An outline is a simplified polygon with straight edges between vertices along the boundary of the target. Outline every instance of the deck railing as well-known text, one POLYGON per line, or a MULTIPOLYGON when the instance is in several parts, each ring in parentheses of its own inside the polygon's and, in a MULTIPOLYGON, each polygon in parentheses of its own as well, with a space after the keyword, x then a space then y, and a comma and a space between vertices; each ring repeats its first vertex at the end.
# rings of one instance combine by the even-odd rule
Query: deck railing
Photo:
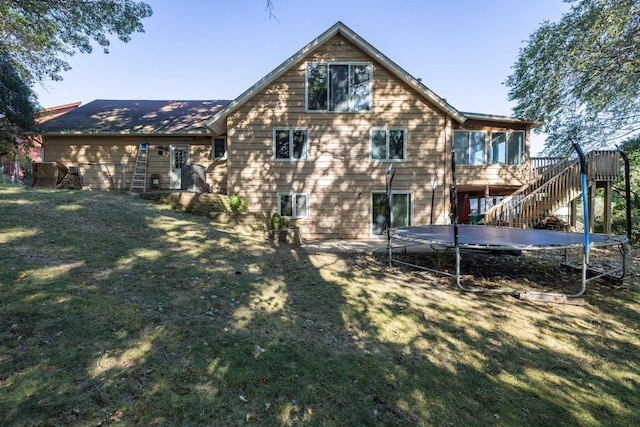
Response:
MULTIPOLYGON (((561 207, 567 204, 581 194, 580 166, 577 160, 570 161, 566 158, 551 157, 549 158, 532 158, 532 180, 486 212, 484 216, 484 223, 488 225, 500 225, 525 228, 532 228, 561 207)), ((619 151, 591 151, 587 156, 588 172, 587 177, 589 185, 596 181, 607 181, 616 180, 620 174, 619 151)))

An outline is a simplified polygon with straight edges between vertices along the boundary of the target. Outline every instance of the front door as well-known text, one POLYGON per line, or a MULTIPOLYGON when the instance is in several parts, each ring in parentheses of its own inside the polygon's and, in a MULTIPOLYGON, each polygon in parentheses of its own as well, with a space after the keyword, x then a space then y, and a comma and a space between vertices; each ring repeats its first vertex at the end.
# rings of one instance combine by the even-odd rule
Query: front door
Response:
POLYGON ((170 189, 181 189, 181 177, 182 167, 189 162, 189 145, 170 145, 170 189))

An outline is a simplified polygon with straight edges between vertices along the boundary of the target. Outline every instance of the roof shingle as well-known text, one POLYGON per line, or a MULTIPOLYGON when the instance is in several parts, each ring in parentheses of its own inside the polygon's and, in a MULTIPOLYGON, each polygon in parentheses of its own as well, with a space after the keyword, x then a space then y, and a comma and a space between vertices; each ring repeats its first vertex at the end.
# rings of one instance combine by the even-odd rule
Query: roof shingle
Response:
POLYGON ((226 100, 184 101, 148 100, 95 100, 70 112, 41 124, 38 128, 39 132, 45 134, 67 133, 96 134, 204 134, 210 133, 203 124, 231 101, 226 100))

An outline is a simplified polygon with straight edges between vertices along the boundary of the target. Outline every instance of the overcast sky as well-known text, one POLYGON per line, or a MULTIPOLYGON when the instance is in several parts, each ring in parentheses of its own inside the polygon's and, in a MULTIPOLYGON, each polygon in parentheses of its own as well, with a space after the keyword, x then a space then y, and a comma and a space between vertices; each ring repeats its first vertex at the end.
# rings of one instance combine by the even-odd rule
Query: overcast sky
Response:
MULTIPOLYGON (((127 44, 114 40, 107 56, 97 47, 91 55, 79 54, 68 59, 73 69, 64 73, 62 82, 48 82, 36 87, 40 105, 50 107, 79 101, 85 104, 95 99, 142 99, 191 100, 234 99, 244 91, 338 21, 342 22, 395 62, 460 111, 511 116, 514 104, 507 101, 507 88, 502 84, 510 74, 520 48, 543 21, 558 21, 570 8, 561 0, 396 0, 388 1, 330 0, 316 1, 292 0, 273 0, 275 19, 266 10, 267 0, 147 0, 153 9, 153 16, 143 21, 145 33, 135 34, 127 44)), ((534 155, 542 147, 543 139, 539 137, 535 139, 534 155)))

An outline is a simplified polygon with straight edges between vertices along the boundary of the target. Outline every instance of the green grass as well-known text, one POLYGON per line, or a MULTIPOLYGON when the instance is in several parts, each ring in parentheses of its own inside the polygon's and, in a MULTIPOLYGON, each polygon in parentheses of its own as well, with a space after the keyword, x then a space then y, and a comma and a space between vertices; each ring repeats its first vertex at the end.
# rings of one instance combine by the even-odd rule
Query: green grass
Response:
POLYGON ((0 426, 187 425, 311 425, 496 425, 586 425, 640 425, 640 308, 637 249, 630 254, 631 271, 624 290, 589 286, 583 306, 555 305, 522 301, 509 296, 483 296, 457 292, 450 281, 426 277, 402 268, 389 269, 383 262, 365 254, 309 254, 288 245, 275 245, 258 234, 243 232, 134 198, 107 193, 31 190, 0 184, 0 426))

